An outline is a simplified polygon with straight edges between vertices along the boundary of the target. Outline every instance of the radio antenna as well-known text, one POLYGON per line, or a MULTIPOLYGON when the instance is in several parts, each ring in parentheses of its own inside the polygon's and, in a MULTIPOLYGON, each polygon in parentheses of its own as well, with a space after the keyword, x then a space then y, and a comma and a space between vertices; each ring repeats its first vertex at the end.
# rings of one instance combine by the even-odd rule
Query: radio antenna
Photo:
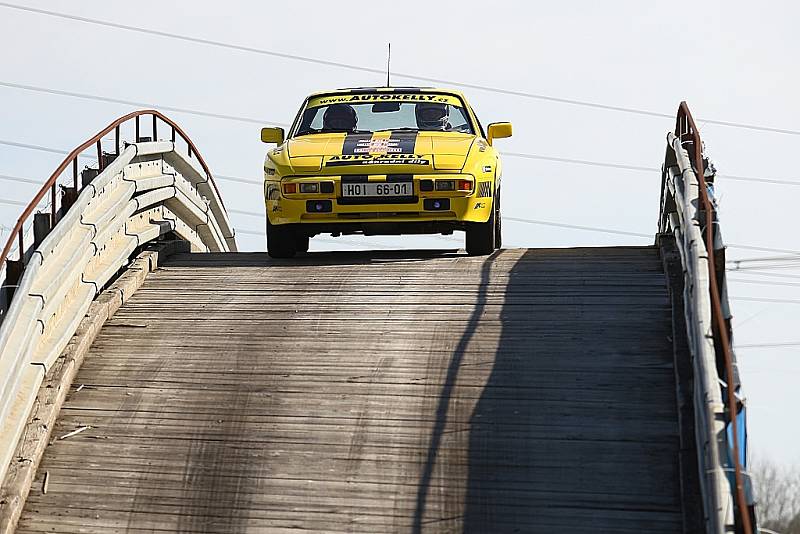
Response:
POLYGON ((387 66, 387 78, 386 87, 390 87, 390 72, 391 50, 391 44, 389 41, 388 45, 387 66))

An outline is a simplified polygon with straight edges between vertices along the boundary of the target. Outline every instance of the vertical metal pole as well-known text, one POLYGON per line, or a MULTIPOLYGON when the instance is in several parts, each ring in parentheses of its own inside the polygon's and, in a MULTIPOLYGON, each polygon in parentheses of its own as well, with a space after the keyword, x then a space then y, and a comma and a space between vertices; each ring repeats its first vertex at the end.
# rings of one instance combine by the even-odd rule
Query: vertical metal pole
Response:
POLYGON ((23 222, 23 227, 21 227, 18 233, 19 243, 19 260, 22 265, 24 265, 24 243, 23 236, 24 228, 24 224, 23 222))
POLYGON ((176 131, 173 125, 171 133, 171 141, 174 143, 176 139, 176 131))
POLYGON ((78 160, 77 155, 73 160, 73 183, 76 193, 78 190, 78 160))
POLYGON ((57 200, 56 191, 56 186, 55 181, 51 187, 51 228, 54 228, 56 224, 57 207, 56 204, 57 200))
POLYGON ((96 145, 97 149, 98 163, 98 168, 101 172, 103 169, 103 159, 101 143, 100 139, 98 139, 96 145))
POLYGON ((153 117, 152 128, 152 141, 157 141, 157 117, 154 113, 152 116, 153 117))
POLYGON ((137 143, 139 142, 140 132, 140 122, 138 114, 135 118, 135 142, 137 143))
POLYGON ((120 125, 117 125, 115 129, 115 141, 116 155, 119 156, 120 152, 120 125))

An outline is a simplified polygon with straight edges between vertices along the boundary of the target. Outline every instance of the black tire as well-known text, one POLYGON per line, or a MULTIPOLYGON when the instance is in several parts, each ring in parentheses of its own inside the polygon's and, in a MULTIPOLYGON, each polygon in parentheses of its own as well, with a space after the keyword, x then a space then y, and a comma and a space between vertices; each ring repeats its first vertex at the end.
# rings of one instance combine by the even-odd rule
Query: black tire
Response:
POLYGON ((305 234, 297 232, 295 235, 295 248, 297 252, 305 253, 308 252, 309 246, 309 236, 305 234))
POLYGON ((496 192, 494 201, 495 203, 494 209, 495 223, 495 248, 498 249, 502 248, 502 220, 500 204, 500 189, 498 188, 496 192))
POLYGON ((275 258, 289 258, 294 257, 297 251, 296 246, 294 228, 290 225, 272 225, 267 219, 267 250, 270 257, 275 258))
POLYGON ((466 231, 466 250, 469 255, 473 256, 490 254, 496 249, 496 225, 495 210, 493 207, 489 220, 483 223, 468 223, 466 231))

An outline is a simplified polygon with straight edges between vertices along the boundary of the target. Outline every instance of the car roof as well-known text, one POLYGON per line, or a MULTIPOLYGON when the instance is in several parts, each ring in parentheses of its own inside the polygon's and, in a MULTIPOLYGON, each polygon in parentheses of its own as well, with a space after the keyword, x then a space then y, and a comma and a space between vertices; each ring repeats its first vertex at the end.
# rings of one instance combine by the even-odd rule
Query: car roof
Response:
POLYGON ((309 99, 317 97, 353 93, 388 93, 392 92, 405 94, 412 93, 438 93, 451 95, 459 97, 463 100, 467 101, 462 92, 454 90, 429 87, 415 87, 408 86, 404 87, 365 87, 343 88, 325 91, 315 92, 309 95, 309 99))

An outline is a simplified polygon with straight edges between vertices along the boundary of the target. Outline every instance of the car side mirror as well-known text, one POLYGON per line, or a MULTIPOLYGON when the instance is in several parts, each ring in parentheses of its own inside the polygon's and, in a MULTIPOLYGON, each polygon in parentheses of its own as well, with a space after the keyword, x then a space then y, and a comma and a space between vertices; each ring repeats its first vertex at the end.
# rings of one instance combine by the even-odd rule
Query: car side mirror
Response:
POLYGON ((499 122, 495 123, 488 124, 487 139, 489 145, 492 145, 494 139, 503 138, 507 138, 512 136, 512 124, 509 122, 499 122))
POLYGON ((277 127, 266 127, 261 129, 261 141, 265 143, 272 143, 281 144, 283 143, 285 134, 283 128, 277 127))

